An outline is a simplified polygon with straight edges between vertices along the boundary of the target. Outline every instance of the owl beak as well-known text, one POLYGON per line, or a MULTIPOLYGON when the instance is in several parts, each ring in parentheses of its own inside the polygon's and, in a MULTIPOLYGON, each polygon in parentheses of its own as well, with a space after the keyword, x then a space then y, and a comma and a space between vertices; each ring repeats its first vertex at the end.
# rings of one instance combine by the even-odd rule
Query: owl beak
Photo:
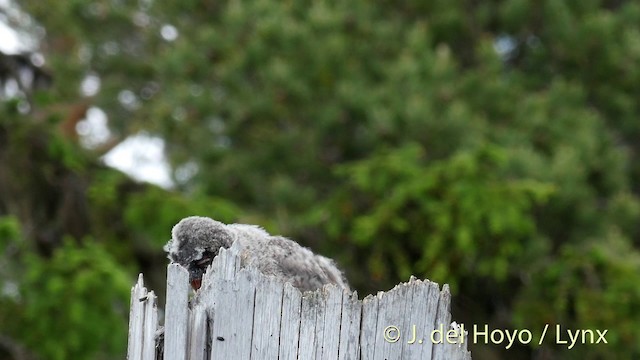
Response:
POLYGON ((194 290, 198 290, 201 286, 201 283, 202 279, 200 278, 198 279, 192 279, 191 281, 191 285, 194 290))

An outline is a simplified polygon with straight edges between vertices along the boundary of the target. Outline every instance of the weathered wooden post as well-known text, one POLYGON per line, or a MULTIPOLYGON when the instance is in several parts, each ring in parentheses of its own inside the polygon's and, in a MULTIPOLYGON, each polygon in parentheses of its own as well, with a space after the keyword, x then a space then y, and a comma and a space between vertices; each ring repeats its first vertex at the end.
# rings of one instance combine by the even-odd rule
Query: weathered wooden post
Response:
POLYGON ((156 347, 156 331, 158 327, 156 297, 153 291, 148 292, 144 286, 142 273, 140 274, 137 282, 132 289, 131 294, 131 304, 130 308, 128 354, 127 358, 130 360, 150 360, 155 359, 156 347))
MULTIPOLYGON (((449 290, 446 284, 441 291, 438 284, 413 278, 389 291, 368 296, 363 300, 358 300, 357 295, 331 285, 313 292, 300 293, 298 289, 262 274, 254 268, 240 268, 240 245, 238 241, 228 250, 222 249, 203 279, 202 287, 188 304, 189 289, 186 270, 178 265, 169 265, 167 281, 167 299, 164 334, 164 358, 168 360, 241 359, 436 359, 472 359, 466 348, 467 336, 451 323, 449 290), (450 329, 459 334, 452 343, 447 343, 447 333, 450 329)), ((155 311, 155 296, 143 289, 141 276, 132 293, 128 359, 155 360, 155 352, 148 347, 156 342, 148 335, 154 333, 157 326, 155 311)))

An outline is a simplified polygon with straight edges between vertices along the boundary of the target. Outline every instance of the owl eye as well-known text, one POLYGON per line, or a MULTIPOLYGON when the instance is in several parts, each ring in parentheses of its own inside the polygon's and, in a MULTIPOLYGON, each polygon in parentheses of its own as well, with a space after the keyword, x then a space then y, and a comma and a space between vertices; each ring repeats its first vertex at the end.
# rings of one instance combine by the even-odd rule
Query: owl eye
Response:
POLYGON ((209 257, 205 257, 195 262, 195 265, 199 267, 203 267, 208 266, 212 259, 209 257))

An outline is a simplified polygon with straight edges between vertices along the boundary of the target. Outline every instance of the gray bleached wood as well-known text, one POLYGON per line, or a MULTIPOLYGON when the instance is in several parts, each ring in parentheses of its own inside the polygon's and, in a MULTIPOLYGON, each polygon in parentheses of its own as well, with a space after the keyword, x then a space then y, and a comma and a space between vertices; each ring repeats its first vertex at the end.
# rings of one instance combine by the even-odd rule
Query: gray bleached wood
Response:
POLYGON ((210 315, 213 323, 212 334, 211 359, 249 359, 252 345, 252 330, 255 288, 251 283, 252 278, 258 272, 242 271, 235 281, 223 280, 215 281, 212 289, 217 296, 212 304, 210 315))
POLYGON ((320 359, 338 359, 339 349, 341 337, 341 324, 343 289, 333 285, 324 286, 323 293, 326 300, 325 306, 324 317, 322 325, 324 330, 322 342, 320 359))
POLYGON ((362 360, 373 360, 375 352, 375 341, 377 337, 376 330, 378 314, 378 303, 381 292, 379 292, 377 296, 371 295, 367 296, 362 302, 362 320, 359 339, 360 341, 361 351, 360 355, 362 360))
POLYGON ((185 360, 187 353, 187 335, 189 314, 188 301, 189 288, 188 275, 180 265, 174 264, 168 266, 167 283, 166 306, 164 336, 164 353, 166 359, 179 360, 185 360))
POLYGON ((360 343, 359 339, 360 333, 360 328, 362 312, 362 302, 358 300, 356 291, 350 294, 344 290, 343 295, 343 299, 340 329, 340 343, 338 356, 340 360, 354 360, 359 359, 360 349, 360 343))
POLYGON ((157 328, 157 312, 156 297, 153 291, 149 292, 145 288, 142 274, 140 274, 137 282, 131 290, 131 302, 128 341, 128 360, 151 360, 155 359, 156 346, 155 335, 157 328))
POLYGON ((157 326, 157 298, 153 291, 152 291, 147 294, 145 299, 140 301, 145 303, 143 338, 142 359, 154 359, 156 351, 155 337, 157 326))
POLYGON ((272 345, 279 342, 281 317, 283 294, 283 284, 277 281, 273 278, 268 278, 262 282, 257 284, 255 300, 253 330, 251 359, 277 359, 278 353, 278 347, 272 345))
POLYGON ((129 320, 128 345, 128 360, 138 360, 142 359, 143 335, 143 323, 144 309, 143 304, 139 300, 142 296, 146 295, 146 288, 144 288, 143 277, 140 273, 137 283, 134 286, 131 291, 130 313, 129 320))
POLYGON ((279 359, 284 360, 294 360, 298 358, 298 350, 300 326, 300 316, 302 299, 302 295, 299 290, 295 288, 287 282, 284 286, 281 319, 281 323, 279 345, 279 359))
MULTIPOLYGON (((164 359, 285 359, 436 359, 471 360, 465 344, 431 344, 430 333, 441 326, 445 333, 451 328, 450 301, 451 296, 447 284, 440 290, 438 284, 412 277, 409 282, 398 285, 391 290, 358 301, 357 294, 329 284, 318 291, 301 293, 297 288, 264 275, 254 268, 240 268, 240 248, 237 242, 229 249, 222 249, 203 278, 202 288, 193 296, 189 306, 188 299, 190 292, 187 271, 178 265, 169 265, 164 355, 164 359), (395 326, 385 339, 385 330, 391 326, 395 326)), ((129 337, 128 358, 146 360, 149 349, 148 335, 158 322, 152 315, 155 308, 155 296, 143 289, 141 277, 132 291, 129 337)))
POLYGON ((207 349, 208 351, 207 342, 207 316, 205 311, 192 311, 191 316, 190 327, 189 360, 203 360, 207 358, 207 349))
POLYGON ((316 320, 318 310, 322 307, 321 296, 319 290, 314 292, 308 292, 303 295, 302 299, 299 342, 298 351, 298 359, 316 359, 315 347, 316 339, 316 320))

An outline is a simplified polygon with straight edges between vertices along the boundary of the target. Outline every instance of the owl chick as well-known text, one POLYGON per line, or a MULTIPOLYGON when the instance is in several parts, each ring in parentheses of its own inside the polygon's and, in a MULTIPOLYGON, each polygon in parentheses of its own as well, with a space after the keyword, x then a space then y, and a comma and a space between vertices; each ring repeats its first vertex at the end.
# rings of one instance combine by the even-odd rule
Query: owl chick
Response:
POLYGON ((193 216, 182 219, 172 230, 172 239, 165 245, 164 250, 168 252, 168 258, 188 269, 190 281, 193 288, 197 290, 201 285, 202 276, 221 248, 230 248, 235 241, 239 241, 243 248, 240 254, 241 267, 253 266, 266 275, 271 275, 288 282, 302 291, 316 290, 326 284, 333 283, 345 289, 350 289, 342 273, 331 259, 313 253, 308 249, 289 239, 279 236, 273 236, 257 226, 240 224, 233 224, 227 225, 206 217, 193 216))

